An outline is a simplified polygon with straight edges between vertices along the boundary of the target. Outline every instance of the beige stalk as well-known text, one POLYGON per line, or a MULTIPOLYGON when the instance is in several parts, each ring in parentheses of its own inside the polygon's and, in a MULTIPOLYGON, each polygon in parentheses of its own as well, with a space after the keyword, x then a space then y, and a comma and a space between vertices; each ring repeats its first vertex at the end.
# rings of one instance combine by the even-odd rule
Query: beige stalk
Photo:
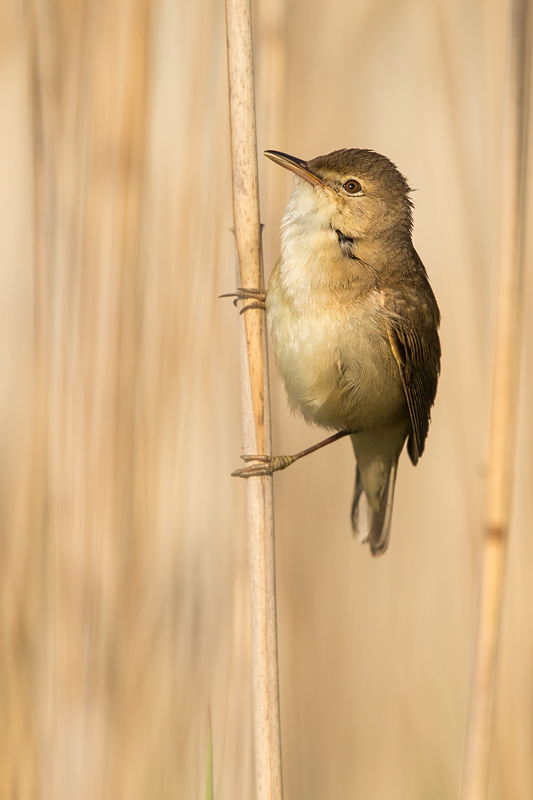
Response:
MULTIPOLYGON (((248 478, 246 482, 248 521, 252 658, 253 706, 257 800, 281 800, 282 792, 277 645, 272 476, 248 478)), ((257 154, 250 0, 227 0, 226 7, 231 134, 232 151, 234 223, 237 252, 237 287, 264 289, 263 277, 257 165, 257 154)), ((271 454, 271 440, 265 311, 253 308, 240 316, 240 339, 244 446, 246 454, 271 454)))
POLYGON ((522 303, 521 290, 523 266, 527 133, 530 57, 528 0, 510 0, 509 5, 509 23, 507 69, 504 101, 502 170, 500 202, 500 238, 495 333, 489 463, 487 486, 486 516, 478 570, 478 605, 464 758, 461 800, 484 800, 488 797, 492 723, 506 555, 514 477, 517 402, 519 379, 518 370, 522 321, 522 303))

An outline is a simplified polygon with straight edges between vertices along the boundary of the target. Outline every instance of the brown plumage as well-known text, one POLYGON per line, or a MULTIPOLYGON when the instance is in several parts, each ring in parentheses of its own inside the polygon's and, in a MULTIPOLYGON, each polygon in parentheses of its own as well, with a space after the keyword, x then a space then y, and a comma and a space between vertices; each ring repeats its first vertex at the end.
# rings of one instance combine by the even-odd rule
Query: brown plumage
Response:
POLYGON ((272 150, 265 153, 273 160, 296 173, 295 187, 283 219, 281 256, 267 288, 267 317, 276 360, 292 408, 310 422, 328 429, 350 432, 357 462, 356 483, 352 514, 353 529, 361 541, 368 541, 373 554, 384 553, 389 540, 391 512, 398 459, 406 439, 411 460, 416 464, 424 449, 440 368, 439 311, 422 263, 411 242, 412 212, 408 183, 388 158, 368 150, 342 150, 305 162, 272 150))

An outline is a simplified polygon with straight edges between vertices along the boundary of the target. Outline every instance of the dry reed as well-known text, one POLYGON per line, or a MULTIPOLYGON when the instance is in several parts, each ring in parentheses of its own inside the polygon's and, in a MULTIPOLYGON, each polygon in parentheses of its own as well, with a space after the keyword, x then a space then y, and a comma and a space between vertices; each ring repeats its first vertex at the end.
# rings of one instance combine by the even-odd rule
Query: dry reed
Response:
MULTIPOLYGON (((277 645, 273 502, 273 477, 247 478, 248 530, 250 577, 250 604, 252 643, 252 679, 256 776, 257 800, 279 800, 282 796, 281 752, 277 645)), ((250 289, 264 289, 260 221, 251 18, 250 0, 226 0, 230 113, 232 149, 234 222, 237 253, 237 284, 250 289)), ((271 454, 270 412, 265 314, 259 309, 250 309, 241 315, 240 336, 244 447, 247 454, 271 454)))
POLYGON ((462 800, 487 800, 489 788, 493 707, 496 684, 507 545, 511 514, 516 444, 516 420, 519 386, 519 364, 523 310, 522 300, 525 208, 525 191, 527 176, 528 122, 529 113, 531 24, 530 3, 526 0, 512 0, 508 6, 508 48, 503 125, 502 179, 497 300, 495 334, 489 464, 487 484, 486 519, 479 564, 477 617, 461 796, 462 800))

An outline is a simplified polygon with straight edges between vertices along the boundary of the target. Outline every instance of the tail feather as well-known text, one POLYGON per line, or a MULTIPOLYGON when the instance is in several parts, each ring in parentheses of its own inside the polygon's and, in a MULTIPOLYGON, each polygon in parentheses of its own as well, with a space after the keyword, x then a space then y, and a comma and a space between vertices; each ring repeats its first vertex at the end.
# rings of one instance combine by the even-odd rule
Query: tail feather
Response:
POLYGON ((355 489, 351 515, 353 531, 359 541, 363 543, 369 542, 372 555, 376 556, 384 554, 389 544, 392 511, 397 469, 397 461, 392 465, 386 480, 381 497, 378 502, 371 505, 364 491, 359 467, 356 468, 356 474, 355 489))
POLYGON ((352 506, 352 525, 354 533, 361 542, 368 542, 373 555, 380 555, 386 551, 390 536, 391 520, 398 461, 406 436, 405 427, 399 426, 385 431, 352 434, 351 438, 357 463, 354 498, 352 506))

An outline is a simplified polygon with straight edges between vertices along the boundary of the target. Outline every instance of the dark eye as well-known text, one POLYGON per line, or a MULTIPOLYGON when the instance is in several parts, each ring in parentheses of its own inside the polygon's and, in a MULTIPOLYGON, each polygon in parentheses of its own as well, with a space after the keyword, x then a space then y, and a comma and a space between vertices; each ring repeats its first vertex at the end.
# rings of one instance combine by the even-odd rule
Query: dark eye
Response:
POLYGON ((355 180, 351 179, 344 183, 343 188, 350 194, 358 194, 361 190, 361 186, 359 182, 355 180))

